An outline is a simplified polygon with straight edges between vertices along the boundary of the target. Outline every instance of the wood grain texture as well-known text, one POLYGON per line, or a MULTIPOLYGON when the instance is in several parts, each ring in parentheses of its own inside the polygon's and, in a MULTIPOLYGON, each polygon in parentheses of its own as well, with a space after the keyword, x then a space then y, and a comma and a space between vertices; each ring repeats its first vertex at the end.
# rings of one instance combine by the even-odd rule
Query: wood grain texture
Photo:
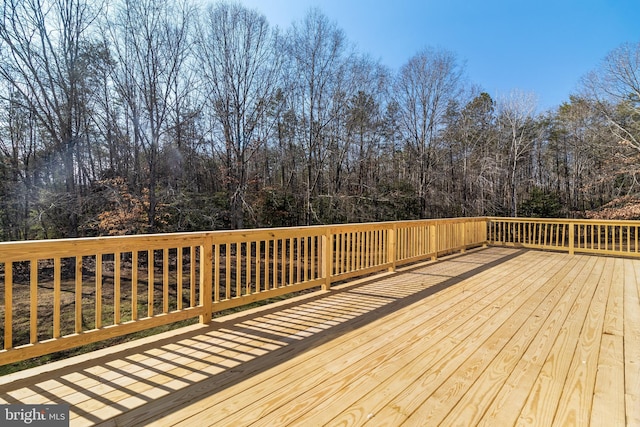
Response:
MULTIPOLYGON (((369 280, 336 286, 329 292, 308 295, 212 320, 212 326, 179 330, 103 352, 12 375, 0 382, 0 403, 71 403, 72 425, 155 425, 159 426, 280 425, 502 425, 636 425, 638 421, 640 305, 639 290, 640 261, 490 247, 450 257, 369 280)), ((273 259, 282 255, 268 254, 269 274, 272 278, 273 259)), ((356 264, 366 268, 368 256, 364 252, 356 264)), ((363 244, 376 238, 363 234, 357 240, 363 244)))
MULTIPOLYGON (((591 276, 594 266, 587 257, 583 257, 580 263, 583 267, 578 274, 570 284, 569 289, 562 294, 552 312, 548 314, 536 336, 520 357, 516 365, 491 402, 478 422, 479 426, 515 425, 521 410, 525 403, 548 355, 554 344, 554 339, 565 326, 569 312, 587 279, 591 276)), ((535 314, 531 322, 537 322, 535 314)))
POLYGON ((625 403, 628 426, 640 425, 640 265, 633 263, 629 260, 625 260, 624 291, 624 356, 625 388, 625 403))

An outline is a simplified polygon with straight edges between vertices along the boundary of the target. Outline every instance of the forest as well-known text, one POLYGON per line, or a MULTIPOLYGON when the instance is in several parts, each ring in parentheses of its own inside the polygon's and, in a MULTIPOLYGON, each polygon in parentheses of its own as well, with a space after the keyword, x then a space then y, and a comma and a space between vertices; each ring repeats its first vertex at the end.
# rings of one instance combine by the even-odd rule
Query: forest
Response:
POLYGON ((426 46, 394 71, 354 48, 346 33, 317 8, 287 28, 273 28, 261 12, 236 3, 160 0, 3 0, 0 29, 0 241, 302 225, 467 216, 590 217, 640 219, 637 172, 640 158, 640 43, 628 42, 612 51, 578 83, 580 89, 555 110, 539 112, 535 94, 518 90, 495 99, 481 89, 482 82, 468 82, 462 61, 452 52, 426 46))

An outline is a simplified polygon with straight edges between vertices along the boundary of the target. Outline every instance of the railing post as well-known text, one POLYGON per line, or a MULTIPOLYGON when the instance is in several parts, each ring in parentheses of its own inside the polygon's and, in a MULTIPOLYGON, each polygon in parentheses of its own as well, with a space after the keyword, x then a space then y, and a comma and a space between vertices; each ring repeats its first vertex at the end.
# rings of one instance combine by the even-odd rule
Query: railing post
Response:
POLYGON ((489 245, 490 230, 491 224, 491 219, 487 217, 483 225, 484 230, 482 231, 483 243, 482 247, 485 248, 489 245))
POLYGON ((395 272, 396 268, 396 234, 397 226, 394 222, 388 230, 388 235, 387 256, 387 260, 390 264, 390 267, 388 269, 389 272, 395 272))
POLYGON ((570 255, 574 255, 575 251, 575 224, 571 222, 569 222, 569 253, 570 255))
POLYGON ((213 253, 212 249, 213 243, 210 236, 205 236, 204 243, 200 247, 200 305, 204 308, 204 312, 199 319, 201 324, 207 324, 211 322, 212 316, 212 279, 213 253))
POLYGON ((436 260, 437 259, 438 251, 437 242, 437 240, 438 242, 436 230, 437 232, 437 227, 435 223, 429 226, 430 249, 431 249, 433 253, 433 254, 431 258, 432 260, 436 260))
POLYGON ((332 236, 330 228, 327 227, 325 232, 322 237, 322 274, 324 279, 324 283, 322 286, 322 290, 330 290, 331 284, 331 274, 333 258, 332 244, 332 236))

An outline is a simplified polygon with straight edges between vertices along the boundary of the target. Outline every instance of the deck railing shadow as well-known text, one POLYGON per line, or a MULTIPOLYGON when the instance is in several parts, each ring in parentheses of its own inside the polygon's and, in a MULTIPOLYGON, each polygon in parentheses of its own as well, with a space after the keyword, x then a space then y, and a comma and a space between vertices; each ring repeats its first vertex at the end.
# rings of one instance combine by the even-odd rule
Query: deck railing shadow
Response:
MULTIPOLYGON (((484 264, 469 263, 464 260, 467 254, 460 254, 357 282, 334 287, 331 291, 317 293, 214 320, 209 324, 190 327, 181 332, 168 333, 146 339, 140 345, 114 348, 109 354, 97 353, 85 355, 83 359, 75 358, 41 371, 38 375, 17 379, 4 378, 0 388, 0 396, 10 403, 69 403, 73 414, 86 424, 129 425, 157 420, 166 414, 192 404, 205 396, 210 396, 281 364, 298 355, 448 288, 522 254, 525 250, 511 251, 487 258, 484 264), (459 274, 450 277, 437 273, 437 264, 443 260, 459 260, 459 274)), ((482 248, 472 252, 482 254, 482 248)))

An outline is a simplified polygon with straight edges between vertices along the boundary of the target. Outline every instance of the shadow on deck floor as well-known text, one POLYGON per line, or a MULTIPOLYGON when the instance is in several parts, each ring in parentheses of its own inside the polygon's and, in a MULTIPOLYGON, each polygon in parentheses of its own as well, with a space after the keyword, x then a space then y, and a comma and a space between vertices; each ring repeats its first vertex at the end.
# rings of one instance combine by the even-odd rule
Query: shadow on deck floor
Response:
POLYGON ((259 374, 311 349, 419 301, 522 254, 524 250, 495 249, 479 250, 446 258, 447 269, 441 268, 442 260, 402 269, 393 274, 385 274, 335 287, 331 291, 315 293, 216 319, 209 325, 196 325, 24 371, 0 377, 0 403, 17 404, 45 404, 68 403, 71 407, 71 425, 140 425, 151 422, 259 374))

